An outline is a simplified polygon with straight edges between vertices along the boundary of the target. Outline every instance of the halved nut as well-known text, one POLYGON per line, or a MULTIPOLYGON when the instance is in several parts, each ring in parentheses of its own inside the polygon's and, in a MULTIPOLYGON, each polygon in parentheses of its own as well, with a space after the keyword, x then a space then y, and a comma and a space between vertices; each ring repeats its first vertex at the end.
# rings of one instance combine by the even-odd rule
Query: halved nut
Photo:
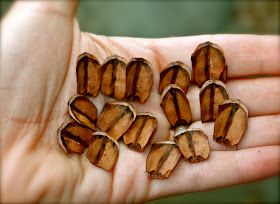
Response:
POLYGON ((133 101, 138 101, 142 103, 144 103, 148 98, 150 94, 153 83, 153 72, 151 66, 151 64, 146 60, 142 58, 132 58, 128 63, 126 69, 126 98, 133 101))
POLYGON ((92 130, 96 130, 96 126, 95 125, 97 118, 97 110, 95 106, 89 99, 84 96, 80 95, 76 95, 71 98, 68 103, 68 110, 70 115, 74 120, 80 124, 84 125, 92 129, 92 130))
POLYGON ((62 149, 67 153, 76 153, 80 154, 84 152, 84 151, 88 146, 89 143, 92 136, 93 131, 89 128, 84 126, 80 126, 80 125, 73 121, 71 122, 62 124, 60 128, 58 130, 58 142, 62 149))
POLYGON ((206 122, 213 121, 217 118, 216 117, 218 110, 219 105, 223 103, 224 101, 228 99, 228 95, 226 87, 224 83, 220 81, 207 80, 203 85, 200 91, 199 98, 200 98, 201 118, 202 122, 206 122))
POLYGON ((146 161, 146 170, 149 177, 154 178, 162 179, 163 178, 168 178, 172 172, 176 165, 180 159, 181 155, 181 153, 175 142, 169 141, 162 141, 164 142, 159 142, 152 144, 152 146, 146 161))
POLYGON ((194 52, 191 57, 193 72, 194 78, 194 82, 200 87, 202 86, 204 82, 210 79, 213 80, 220 80, 224 82, 226 82, 227 78, 227 67, 222 48, 220 47, 216 44, 209 42, 204 42, 206 43, 199 44, 194 52))
POLYGON ((213 138, 217 143, 221 143, 228 146, 233 146, 237 145, 240 141, 247 127, 248 115, 248 111, 244 104, 241 101, 237 100, 226 100, 224 103, 219 106, 218 113, 215 121, 213 138))
POLYGON ((92 137, 90 141, 89 147, 86 153, 86 156, 91 163, 106 170, 111 170, 114 166, 118 158, 119 152, 119 146, 116 140, 112 138, 107 134, 103 132, 96 132, 92 134, 92 137))
POLYGON ((87 94, 95 97, 96 96, 98 95, 100 88, 101 78, 100 65, 98 61, 94 56, 86 52, 79 55, 76 69, 77 81, 77 90, 78 94, 87 94))
POLYGON ((123 136, 123 140, 124 142, 130 149, 143 152, 149 140, 156 128, 157 124, 157 120, 155 116, 150 113, 140 113, 142 114, 137 114, 136 118, 132 124, 129 129, 123 136))
POLYGON ((101 92, 103 95, 112 97, 120 100, 124 98, 125 97, 126 89, 126 65, 125 60, 121 57, 117 55, 113 55, 106 59, 102 66, 101 67, 101 80, 102 78, 101 85, 101 92))
POLYGON ((108 102, 110 103, 106 103, 97 121, 97 126, 100 130, 105 132, 109 135, 116 140, 118 140, 129 128, 135 119, 136 117, 136 113, 132 106, 128 103, 122 102, 108 102))
POLYGON ((167 65, 167 67, 162 70, 160 74, 159 90, 159 94, 161 94, 166 87, 171 84, 175 84, 178 86, 186 93, 189 87, 190 83, 191 74, 189 69, 188 68, 184 63, 179 61, 175 61, 167 65))
POLYGON ((186 160, 192 162, 199 162, 205 160, 209 157, 210 151, 210 147, 208 142, 208 138, 205 134, 201 129, 196 129, 192 128, 186 129, 188 128, 182 126, 177 128, 174 134, 174 139, 180 150, 185 159, 186 160))
POLYGON ((164 89, 162 96, 161 103, 160 103, 163 110, 172 128, 183 125, 189 125, 191 122, 191 112, 188 99, 187 98, 182 89, 180 88, 176 85, 173 84, 168 86, 164 89))

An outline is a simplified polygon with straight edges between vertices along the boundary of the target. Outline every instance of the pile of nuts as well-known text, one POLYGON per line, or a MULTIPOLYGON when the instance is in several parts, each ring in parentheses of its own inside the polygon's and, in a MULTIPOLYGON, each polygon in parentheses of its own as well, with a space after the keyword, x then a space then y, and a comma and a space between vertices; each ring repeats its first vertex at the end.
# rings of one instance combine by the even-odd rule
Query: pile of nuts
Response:
MULTIPOLYGON (((86 156, 91 163, 106 170, 111 170, 117 161, 119 153, 118 140, 122 137, 125 144, 134 151, 143 152, 157 127, 157 119, 152 113, 137 113, 128 101, 143 103, 149 98, 153 82, 153 73, 150 62, 142 58, 133 58, 127 64, 121 56, 113 55, 106 59, 102 66, 94 56, 88 53, 84 53, 79 56, 76 69, 77 79, 77 95, 72 97, 68 103, 68 112, 73 120, 63 125, 59 128, 58 140, 63 150, 68 153, 76 153, 81 154, 86 150, 86 156), (90 101, 90 97, 96 97, 100 91, 102 95, 117 99, 113 102, 107 102, 99 116, 95 105, 90 101)), ((210 148, 207 135, 200 129, 189 128, 192 121, 191 109, 186 94, 191 82, 191 72, 184 63, 177 61, 171 63, 161 71, 158 92, 161 96, 160 105, 170 124, 170 128, 174 130, 173 141, 164 141, 153 143, 147 158, 146 165, 147 174, 152 178, 168 178, 182 156, 189 162, 200 162, 206 160, 210 154, 210 148)), ((245 106, 238 100, 229 99, 225 84, 227 77, 227 66, 222 49, 217 45, 210 42, 206 42, 199 45, 191 57, 194 79, 194 83, 201 88, 199 94, 201 113, 201 122, 215 121, 213 139, 219 143, 230 146, 236 146, 240 141, 247 126, 248 112, 245 106)))

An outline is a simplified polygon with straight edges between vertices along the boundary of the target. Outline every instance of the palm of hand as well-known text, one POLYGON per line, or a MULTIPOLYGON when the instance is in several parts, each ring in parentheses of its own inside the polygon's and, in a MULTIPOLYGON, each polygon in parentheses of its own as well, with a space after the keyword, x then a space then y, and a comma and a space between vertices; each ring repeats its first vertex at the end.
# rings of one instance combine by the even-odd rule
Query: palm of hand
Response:
MULTIPOLYGON (((8 24, 15 16, 9 15, 3 23, 3 45, 1 71, 1 97, 6 99, 0 101, 1 125, 1 185, 6 187, 0 189, 4 200, 25 201, 47 200, 52 201, 68 201, 123 202, 140 202, 162 196, 187 192, 198 191, 256 180, 279 173, 279 135, 278 130, 280 108, 279 104, 279 77, 251 79, 237 79, 243 76, 257 74, 265 74, 280 75, 279 66, 275 55, 270 57, 253 58, 257 51, 251 48, 261 39, 263 43, 263 49, 272 49, 269 53, 277 50, 276 45, 270 44, 280 39, 274 37, 240 36, 204 36, 168 39, 157 39, 109 38, 80 32, 77 22, 67 15, 56 10, 44 10, 32 13, 32 20, 29 15, 22 18, 17 28, 8 24), (56 130, 61 123, 67 121, 67 100, 76 93, 76 77, 75 72, 77 55, 85 51, 94 54, 101 62, 111 54, 117 54, 128 60, 133 57, 143 57, 151 61, 154 69, 154 84, 149 100, 143 105, 132 103, 139 112, 148 111, 157 115, 159 127, 152 141, 169 140, 169 125, 159 105, 160 97, 157 92, 159 76, 159 70, 171 61, 180 60, 190 65, 190 56, 197 44, 208 40, 216 42, 223 47, 229 64, 229 93, 232 98, 240 98, 248 107, 250 116, 248 129, 236 152, 211 141, 213 123, 201 124, 197 87, 191 86, 187 94, 191 107, 195 127, 201 127, 208 135, 212 151, 209 160, 193 165, 181 160, 168 180, 150 180, 145 173, 145 163, 149 147, 141 154, 130 150, 121 142, 118 162, 112 172, 107 172, 91 164, 84 155, 65 155, 57 145, 56 130), (248 46, 236 45, 239 41, 246 42, 248 46), (269 105, 265 108, 262 107, 265 102, 269 105), (264 94, 270 89, 270 95, 264 94)), ((102 108, 107 99, 100 95, 94 100, 98 110, 102 108)))

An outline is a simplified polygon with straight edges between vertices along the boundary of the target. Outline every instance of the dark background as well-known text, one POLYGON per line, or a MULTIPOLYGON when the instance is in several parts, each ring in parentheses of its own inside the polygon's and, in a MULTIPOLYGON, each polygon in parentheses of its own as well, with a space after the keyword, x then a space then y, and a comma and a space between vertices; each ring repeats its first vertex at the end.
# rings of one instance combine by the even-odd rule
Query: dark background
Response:
MULTIPOLYGON (((148 0, 91 0, 81 0, 77 15, 81 30, 103 35, 118 36, 153 37, 163 37, 178 36, 195 35, 217 33, 244 33, 267 34, 279 34, 280 27, 279 23, 280 15, 279 17, 280 3, 276 0, 249 0, 245 1, 215 0, 148 0)), ((267 180, 206 192, 194 193, 161 199, 156 201, 149 202, 149 204, 170 203, 260 203, 276 203, 280 201, 279 196, 280 185, 279 182, 279 176, 267 180)), ((1 20, 14 1, 1 0, 1 20)))

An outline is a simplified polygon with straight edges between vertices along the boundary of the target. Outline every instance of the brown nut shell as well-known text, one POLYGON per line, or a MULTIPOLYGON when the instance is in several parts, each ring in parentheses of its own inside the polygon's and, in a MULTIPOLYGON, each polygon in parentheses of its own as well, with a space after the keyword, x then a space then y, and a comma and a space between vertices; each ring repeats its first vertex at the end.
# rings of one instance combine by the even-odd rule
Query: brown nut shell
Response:
POLYGON ((101 67, 101 92, 103 95, 112 97, 121 100, 125 98, 126 88, 126 65, 125 60, 121 57, 117 55, 113 55, 108 58, 105 61, 101 67))
POLYGON ((97 110, 95 106, 89 99, 84 96, 80 95, 76 95, 71 98, 68 103, 68 111, 71 117, 77 122, 82 125, 84 125, 92 129, 92 130, 96 130, 96 125, 95 125, 97 118, 97 110))
POLYGON ((116 140, 118 140, 129 128, 135 119, 136 117, 136 113, 132 106, 128 103, 124 102, 108 102, 110 103, 106 103, 97 121, 97 126, 101 131, 105 132, 109 135, 116 140))
POLYGON ((186 93, 189 87, 190 83, 191 74, 189 69, 188 68, 184 63, 179 61, 176 61, 169 64, 161 71, 160 75, 159 90, 158 89, 159 94, 162 94, 163 90, 169 85, 171 84, 175 84, 180 87, 183 91, 185 93, 186 93))
POLYGON ((248 111, 244 104, 242 104, 242 102, 238 100, 226 100, 224 103, 219 106, 218 113, 215 121, 213 138, 217 143, 221 143, 228 146, 233 146, 237 145, 240 141, 247 127, 248 115, 248 111))
POLYGON ((173 84, 166 87, 163 92, 161 102, 160 104, 172 128, 183 125, 189 125, 191 122, 192 117, 191 116, 191 112, 188 99, 184 93, 181 88, 174 84, 173 84))
POLYGON ((86 153, 86 156, 91 163, 108 171, 112 169, 117 161, 119 153, 119 147, 117 141, 112 138, 107 134, 103 132, 96 132, 92 134, 92 136, 88 149, 86 153))
POLYGON ((222 48, 220 47, 216 44, 209 42, 204 42, 206 43, 199 44, 194 52, 191 57, 193 72, 194 77, 194 81, 200 88, 203 84, 203 83, 210 79, 213 80, 219 80, 225 82, 227 81, 227 67, 222 48))
POLYGON ((96 96, 98 95, 100 89, 101 77, 100 65, 98 61, 94 56, 86 52, 79 55, 76 69, 77 83, 77 90, 78 94, 83 94, 81 95, 87 94, 95 97, 96 96))
POLYGON ((181 155, 180 151, 175 142, 169 141, 166 141, 162 142, 158 142, 153 144, 147 157, 146 164, 146 170, 149 177, 159 179, 168 178, 172 172, 176 165, 180 159, 181 155))
POLYGON ((203 85, 200 91, 199 98, 200 99, 201 117, 202 122, 206 122, 213 121, 217 118, 216 117, 218 110, 219 105, 223 103, 224 101, 228 99, 228 95, 226 87, 224 83, 220 81, 207 80, 203 85))
POLYGON ((175 132, 174 135, 174 139, 180 150, 185 159, 186 160, 190 162, 199 162, 205 160, 209 157, 210 153, 210 148, 208 140, 208 138, 205 134, 201 129, 197 129, 191 128, 188 129, 184 127, 178 127, 175 132))
POLYGON ((155 116, 149 113, 140 113, 142 114, 137 114, 136 118, 132 124, 129 129, 123 136, 123 140, 126 145, 131 149, 137 151, 143 152, 150 138, 153 134, 156 129, 157 125, 157 120, 155 116))
POLYGON ((80 154, 84 152, 84 151, 88 146, 90 140, 92 136, 93 130, 87 127, 83 126, 81 126, 77 123, 73 121, 71 122, 62 124, 60 128, 58 130, 58 142, 62 149, 67 153, 76 153, 80 154))
POLYGON ((129 100, 136 101, 140 101, 138 102, 143 103, 149 98, 151 90, 153 83, 153 72, 151 66, 151 64, 146 60, 142 58, 132 58, 128 63, 126 69, 126 98, 129 100))

